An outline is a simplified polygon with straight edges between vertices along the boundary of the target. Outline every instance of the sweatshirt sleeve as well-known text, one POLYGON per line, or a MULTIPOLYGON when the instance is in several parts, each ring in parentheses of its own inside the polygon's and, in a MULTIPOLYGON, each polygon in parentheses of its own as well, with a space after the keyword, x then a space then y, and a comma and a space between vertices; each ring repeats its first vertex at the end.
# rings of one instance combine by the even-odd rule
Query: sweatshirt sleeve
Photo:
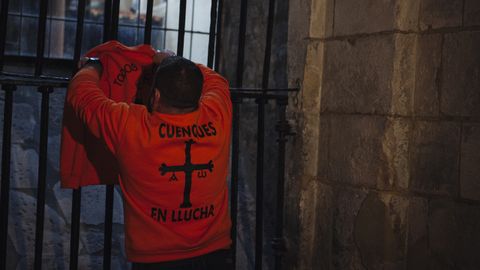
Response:
POLYGON ((199 67, 203 75, 204 79, 203 87, 201 96, 200 101, 201 106, 206 106, 212 109, 216 112, 220 114, 224 121, 231 122, 232 112, 232 104, 230 96, 229 85, 227 80, 217 73, 204 65, 198 64, 197 66, 199 67))
POLYGON ((66 105, 71 107, 76 115, 88 128, 94 136, 101 138, 112 153, 116 154, 116 148, 120 142, 127 122, 129 107, 126 103, 118 103, 106 97, 104 93, 99 87, 99 76, 96 70, 92 67, 85 67, 80 70, 73 78, 70 83, 67 92, 66 105))

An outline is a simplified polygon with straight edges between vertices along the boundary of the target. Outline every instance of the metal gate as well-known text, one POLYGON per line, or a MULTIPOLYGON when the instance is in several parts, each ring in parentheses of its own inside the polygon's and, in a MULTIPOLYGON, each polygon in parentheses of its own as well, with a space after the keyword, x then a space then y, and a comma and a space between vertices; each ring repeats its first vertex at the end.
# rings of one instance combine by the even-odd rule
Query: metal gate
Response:
MULTIPOLYGON (((272 36, 274 24, 275 0, 270 0, 267 22, 266 48, 264 58, 262 88, 242 88, 242 83, 247 15, 247 0, 241 2, 236 84, 238 88, 231 88, 231 94, 234 107, 233 116, 231 180, 231 214, 233 223, 232 236, 235 251, 237 237, 237 225, 239 158, 241 152, 239 148, 240 116, 240 105, 247 100, 256 100, 258 113, 257 124, 256 192, 255 245, 255 269, 262 269, 263 244, 263 219, 264 171, 265 123, 265 103, 272 102, 276 104, 277 120, 276 124, 278 152, 277 169, 278 168, 275 237, 270 240, 275 253, 275 258, 268 258, 275 261, 275 269, 281 269, 281 261, 285 246, 283 238, 283 215, 285 148, 287 136, 291 135, 290 128, 286 119, 286 108, 289 100, 286 92, 298 90, 296 89, 268 89, 272 36)), ((12 174, 10 167, 11 160, 13 92, 20 86, 32 86, 37 88, 41 98, 41 105, 37 193, 35 237, 34 269, 41 269, 44 233, 48 144, 49 108, 50 94, 54 91, 65 91, 70 78, 60 78, 43 75, 44 63, 49 60, 45 56, 45 47, 47 20, 48 0, 40 0, 38 18, 37 41, 36 56, 25 61, 35 66, 33 75, 4 72, 6 35, 9 24, 9 0, 1 0, 0 35, 4 40, 0 43, 0 81, 4 98, 2 157, 0 223, 0 269, 6 268, 9 207, 10 181, 12 174)), ((218 70, 222 28, 222 0, 211 0, 210 25, 208 48, 208 66, 218 70)), ((78 269, 80 223, 81 188, 72 192, 70 243, 70 269, 78 269)), ((112 229, 114 186, 107 186, 106 191, 103 269, 111 269, 112 229)), ((119 9, 120 1, 105 0, 103 28, 103 41, 117 39, 119 24, 119 9)), ((74 51, 73 58, 68 61, 73 73, 77 62, 81 55, 86 5, 87 0, 78 0, 74 51)), ((180 0, 177 55, 183 55, 185 40, 185 24, 187 0, 180 0)), ((147 9, 144 30, 144 44, 150 44, 152 36, 152 12, 155 0, 147 0, 147 9)))

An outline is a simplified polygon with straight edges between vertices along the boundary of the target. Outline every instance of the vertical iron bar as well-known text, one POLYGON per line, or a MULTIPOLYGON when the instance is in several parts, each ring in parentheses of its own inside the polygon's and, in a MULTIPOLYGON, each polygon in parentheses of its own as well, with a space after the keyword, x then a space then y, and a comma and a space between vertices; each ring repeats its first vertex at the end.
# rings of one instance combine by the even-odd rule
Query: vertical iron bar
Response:
POLYGON ((0 19, 0 36, 4 38, 3 39, 0 43, 0 72, 3 71, 4 59, 6 41, 7 25, 8 14, 9 0, 2 0, 1 4, 0 19))
MULTIPOLYGON (((136 22, 137 20, 136 24, 135 39, 135 43, 138 43, 139 41, 140 24, 141 18, 141 0, 137 1, 137 5, 136 9, 137 15, 136 22)), ((144 34, 144 38, 145 40, 145 36, 144 34)))
POLYGON ((51 36, 52 38, 52 20, 50 17, 50 23, 48 25, 48 38, 46 35, 45 39, 49 41, 49 42, 48 46, 49 45, 46 49, 47 51, 45 52, 44 50, 44 55, 46 54, 48 59, 49 56, 50 58, 51 52, 51 47, 52 47, 50 43, 51 39, 52 40, 51 36))
POLYGON ((45 45, 46 26, 47 18, 48 4, 48 0, 40 0, 40 8, 38 28, 37 35, 37 49, 36 53, 35 72, 35 76, 40 76, 42 73, 45 45))
MULTIPOLYGON (((69 269, 74 270, 78 269, 79 238, 80 230, 80 222, 81 200, 81 188, 73 189, 72 196, 71 226, 70 239, 70 262, 69 269)), ((83 37, 84 20, 85 16, 86 2, 85 0, 79 0, 77 10, 77 18, 76 33, 74 55, 74 65, 72 70, 77 71, 77 63, 80 59, 83 37)))
POLYGON ((106 185, 106 198, 105 211, 105 215, 104 246, 104 252, 103 265, 103 269, 107 270, 111 269, 111 258, 112 236, 113 214, 114 190, 114 185, 106 185))
POLYGON ((81 200, 81 188, 79 187, 78 189, 74 189, 72 195, 72 203, 71 222, 71 226, 70 259, 70 270, 74 270, 78 269, 78 263, 79 241, 80 222, 81 200))
POLYGON ((82 46, 83 36, 84 21, 85 15, 86 1, 84 0, 79 0, 78 2, 77 11, 77 15, 76 34, 75 41, 73 70, 76 70, 77 64, 80 58, 82 46))
POLYGON ((105 0, 104 9, 104 16, 103 41, 105 42, 111 40, 111 31, 112 23, 111 25, 112 9, 112 0, 105 0))
MULTIPOLYGON (((164 18, 162 27, 166 29, 167 27, 168 15, 168 11, 169 1, 166 1, 165 4, 165 16, 164 18)), ((163 30, 163 39, 162 48, 165 49, 166 43, 166 36, 167 30, 163 30)))
POLYGON ((262 87, 264 90, 268 88, 269 80, 270 63, 271 51, 272 42, 273 30, 274 23, 275 7, 275 0, 270 0, 269 3, 269 8, 268 19, 267 28, 266 43, 264 60, 262 83, 262 87))
POLYGON ((214 53, 215 47, 215 36, 217 13, 217 0, 211 0, 210 24, 209 39, 208 55, 207 66, 211 68, 213 68, 214 53))
POLYGON ((232 243, 232 251, 233 269, 236 269, 236 254, 237 232, 237 220, 238 198, 238 193, 239 155, 239 137, 240 119, 239 108, 240 98, 236 97, 232 95, 233 110, 232 121, 232 145, 231 184, 231 196, 230 201, 232 225, 231 233, 232 243))
POLYGON ((247 19, 247 12, 248 0, 242 0, 241 3, 240 18, 239 39, 237 59, 237 70, 236 79, 237 87, 242 87, 243 85, 244 60, 245 46, 246 29, 247 19))
POLYGON ((219 69, 220 52, 221 48, 221 32, 222 20, 222 16, 223 0, 218 0, 218 13, 217 17, 216 36, 215 55, 215 62, 214 66, 216 71, 220 70, 219 69))
POLYGON ((35 233, 35 248, 34 269, 40 270, 42 267, 42 261, 44 226, 44 222, 46 181, 47 161, 48 135, 49 102, 49 95, 54 90, 50 87, 41 86, 38 90, 42 95, 41 108, 40 142, 39 151, 38 183, 37 194, 36 228, 35 233))
POLYGON ((266 40, 266 44, 262 78, 262 87, 264 90, 261 97, 258 100, 257 143, 257 168, 256 213, 256 243, 255 266, 255 270, 261 270, 263 262, 262 255, 263 257, 263 192, 264 184, 263 180, 264 170, 264 144, 265 122, 265 91, 268 87, 269 81, 269 73, 270 65, 271 47, 273 31, 275 4, 275 0, 270 0, 269 3, 268 19, 266 40))
POLYGON ((187 0, 180 0, 179 20, 178 40, 177 43, 177 55, 179 56, 183 56, 184 45, 185 29, 186 14, 187 0))
MULTIPOLYGON (((103 265, 103 269, 111 269, 111 258, 112 236, 113 215, 114 193, 114 185, 106 185, 105 217, 104 240, 104 250, 103 265)), ((117 38, 118 29, 118 25, 119 7, 120 1, 115 1, 109 0, 105 0, 105 22, 104 29, 108 28, 109 32, 108 34, 104 34, 104 41, 112 40, 117 38), (107 8, 108 10, 108 17, 107 14, 107 8), (109 25, 107 28, 107 23, 109 25)))
POLYGON ((287 96, 283 99, 277 100, 277 106, 279 120, 276 128, 278 133, 278 178, 277 187, 276 214, 275 237, 273 240, 273 247, 275 254, 275 261, 274 270, 281 270, 282 266, 281 261, 285 251, 285 245, 283 237, 283 221, 284 199, 285 166, 285 146, 287 141, 286 136, 290 135, 290 128, 286 118, 286 107, 288 103, 288 98, 287 96))
POLYGON ((119 20, 119 11, 120 1, 118 0, 117 1, 113 1, 112 7, 111 22, 111 27, 110 40, 115 40, 118 38, 119 20))
POLYGON ((1 187, 0 223, 0 269, 6 269, 8 226, 9 196, 10 182, 10 171, 11 149, 11 134, 12 122, 13 100, 13 93, 16 89, 16 86, 12 85, 2 85, 2 90, 5 91, 4 114, 2 157, 1 187))
POLYGON ((144 44, 151 44, 152 25, 153 17, 153 0, 148 0, 147 3, 146 17, 144 35, 144 44))
MULTIPOLYGON (((231 239, 232 237, 232 244, 233 264, 235 270, 236 268, 236 254, 237 232, 237 218, 238 196, 239 152, 240 123, 239 106, 238 102, 233 102, 232 145, 232 161, 231 168, 232 172, 231 187, 231 204, 232 226, 231 239)), ((244 62, 245 40, 247 17, 247 12, 248 0, 241 0, 240 21, 238 43, 238 48, 236 74, 236 83, 237 87, 242 87, 243 85, 244 62)))
POLYGON ((258 107, 257 134, 257 163, 256 178, 256 212, 255 253, 255 270, 262 270, 263 244, 263 188, 264 152, 264 138, 265 108, 265 104, 266 100, 263 95, 257 99, 258 107))
POLYGON ((190 27, 191 25, 190 32, 191 30, 190 37, 189 50, 189 54, 188 58, 191 59, 192 55, 193 39, 194 34, 193 31, 194 20, 195 10, 195 0, 190 0, 194 3, 190 4, 192 5, 191 22, 190 27))
MULTIPOLYGON (((23 14, 24 16, 23 8, 24 4, 23 1, 21 1, 20 6, 20 24, 19 29, 23 29, 23 21, 24 23, 23 14)), ((20 55, 22 50, 22 36, 20 33, 19 38, 20 43, 18 47, 17 45, 17 51, 18 55, 20 55)))

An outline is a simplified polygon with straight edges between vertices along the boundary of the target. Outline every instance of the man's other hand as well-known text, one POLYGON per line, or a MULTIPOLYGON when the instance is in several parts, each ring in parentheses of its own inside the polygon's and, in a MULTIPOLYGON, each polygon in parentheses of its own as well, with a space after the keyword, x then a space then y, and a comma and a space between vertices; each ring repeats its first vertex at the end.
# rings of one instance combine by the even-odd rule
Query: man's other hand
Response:
POLYGON ((161 63, 164 59, 171 56, 175 56, 175 53, 173 51, 167 50, 163 50, 165 51, 157 51, 154 56, 153 59, 153 63, 157 65, 161 63))
POLYGON ((98 58, 86 57, 82 57, 77 64, 77 68, 80 69, 86 67, 91 67, 95 69, 101 78, 101 76, 103 71, 103 67, 99 59, 98 58))

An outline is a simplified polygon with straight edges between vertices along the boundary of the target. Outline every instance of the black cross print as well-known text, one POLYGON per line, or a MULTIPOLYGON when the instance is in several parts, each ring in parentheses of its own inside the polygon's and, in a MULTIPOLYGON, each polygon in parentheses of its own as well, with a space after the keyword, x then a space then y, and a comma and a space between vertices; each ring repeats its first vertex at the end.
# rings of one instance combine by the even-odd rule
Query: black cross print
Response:
POLYGON ((211 159, 207 164, 193 164, 191 161, 191 145, 196 143, 191 139, 186 141, 185 154, 186 159, 184 165, 172 166, 168 166, 164 163, 162 163, 160 169, 161 175, 165 175, 168 172, 173 172, 174 175, 176 171, 177 172, 185 172, 185 180, 184 197, 183 202, 180 206, 180 208, 188 208, 192 206, 190 199, 191 188, 192 182, 192 175, 193 171, 198 170, 208 170, 212 173, 214 165, 211 159))

